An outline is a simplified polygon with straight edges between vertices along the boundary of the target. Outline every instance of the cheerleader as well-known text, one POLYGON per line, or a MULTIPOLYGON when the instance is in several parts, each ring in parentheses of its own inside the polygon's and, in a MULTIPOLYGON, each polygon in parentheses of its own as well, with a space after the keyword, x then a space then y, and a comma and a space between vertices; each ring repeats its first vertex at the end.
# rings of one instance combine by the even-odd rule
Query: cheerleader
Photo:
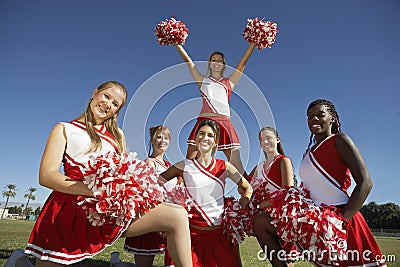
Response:
MULTIPOLYGON (((140 218, 136 218, 131 224, 119 225, 112 223, 106 223, 96 226, 90 223, 86 213, 78 204, 82 199, 94 197, 93 193, 83 181, 85 176, 82 170, 86 170, 91 158, 115 152, 121 154, 125 149, 124 133, 117 125, 117 116, 127 99, 127 91, 121 83, 114 81, 110 81, 102 84, 95 89, 85 111, 73 121, 57 124, 51 132, 40 164, 39 179, 40 184, 53 190, 46 202, 30 236, 25 252, 36 257, 36 266, 51 266, 70 265, 94 256, 113 243, 121 236, 137 236, 156 231, 163 231, 167 232, 169 246, 172 257, 178 266, 191 266, 191 260, 189 232, 187 213, 183 207, 170 204, 160 204, 146 213, 140 218), (64 173, 59 172, 62 162, 64 173)), ((24 254, 19 252, 20 256, 11 257, 5 266, 13 266, 21 264, 20 260, 25 260, 24 254)))
POLYGON ((226 61, 223 53, 217 51, 211 53, 208 59, 208 66, 207 73, 204 75, 199 72, 194 63, 184 48, 181 44, 176 44, 175 47, 185 62, 186 62, 190 72, 199 88, 202 98, 202 108, 200 113, 187 141, 188 147, 186 158, 191 159, 195 158, 197 151, 194 137, 199 124, 202 120, 214 120, 218 125, 221 131, 218 146, 218 150, 223 151, 227 158, 236 168, 240 173, 246 175, 242 163, 240 156, 240 144, 239 139, 230 119, 230 111, 229 100, 233 89, 238 82, 244 70, 245 66, 255 47, 254 43, 251 42, 233 73, 228 77, 224 77, 224 71, 226 67, 226 61))
MULTIPOLYGON (((271 127, 263 127, 258 134, 260 145, 264 153, 266 159, 253 168, 250 174, 252 178, 250 183, 254 191, 252 199, 253 207, 256 207, 253 216, 255 216, 253 222, 254 226, 253 231, 262 249, 264 249, 266 244, 266 240, 270 238, 270 234, 268 229, 272 227, 270 223, 265 220, 262 213, 257 215, 259 212, 271 206, 270 201, 257 196, 262 196, 285 186, 294 186, 295 182, 291 159, 284 155, 284 153, 280 138, 276 130, 271 127)), ((293 266, 298 254, 296 246, 293 243, 280 241, 282 244, 283 248, 286 252, 287 262, 289 262, 289 266, 293 266)))
MULTIPOLYGON (((145 267, 147 266, 152 267, 155 255, 164 253, 167 241, 159 232, 153 232, 140 236, 126 238, 124 246, 125 251, 134 254, 136 265, 145 267)), ((154 169, 156 174, 160 174, 166 170, 172 165, 163 158, 165 153, 168 148, 171 137, 168 127, 161 125, 153 127, 150 127, 149 132, 150 136, 148 157, 145 161, 154 169)), ((177 177, 165 184, 163 186, 175 186, 177 177)))
POLYGON ((219 126, 212 120, 203 120, 199 124, 194 135, 195 139, 196 148, 198 152, 195 158, 182 161, 177 163, 160 175, 167 180, 179 176, 183 177, 186 191, 192 202, 189 212, 189 219, 192 248, 192 252, 193 266, 200 267, 233 266, 241 266, 237 249, 235 245, 223 234, 221 225, 224 209, 224 193, 226 178, 228 177, 234 181, 243 193, 240 202, 242 206, 246 206, 252 194, 252 188, 244 177, 239 173, 235 167, 228 162, 214 158, 213 155, 217 148, 219 133, 219 126))
POLYGON ((338 262, 340 266, 387 266, 382 258, 382 254, 365 220, 359 211, 371 191, 372 183, 367 167, 360 152, 348 135, 341 133, 341 127, 339 116, 333 103, 327 100, 319 99, 312 102, 307 109, 307 116, 308 126, 311 133, 309 145, 299 169, 299 174, 305 188, 309 190, 311 198, 318 206, 325 205, 333 205, 339 207, 346 221, 344 227, 347 232, 347 252, 358 252, 359 258, 352 253, 347 253, 347 259, 338 262), (350 196, 347 191, 351 184, 351 176, 356 184, 350 196), (365 251, 370 251, 365 258, 365 251))
MULTIPOLYGON (((307 190, 314 204, 320 207, 334 206, 338 217, 344 219, 343 228, 347 231, 342 244, 347 244, 346 257, 340 258, 333 257, 330 261, 321 262, 319 258, 308 258, 315 266, 386 266, 376 241, 362 215, 359 211, 369 194, 372 187, 371 178, 363 158, 357 147, 349 136, 341 132, 339 116, 333 103, 324 99, 318 99, 309 104, 307 111, 307 117, 308 127, 311 133, 309 145, 299 168, 299 172, 303 187, 307 190), (350 196, 347 190, 351 185, 351 176, 356 184, 350 196)), ((267 241, 268 248, 278 251, 276 235, 267 241)), ((273 266, 285 266, 284 262, 277 260, 273 262, 273 266)))

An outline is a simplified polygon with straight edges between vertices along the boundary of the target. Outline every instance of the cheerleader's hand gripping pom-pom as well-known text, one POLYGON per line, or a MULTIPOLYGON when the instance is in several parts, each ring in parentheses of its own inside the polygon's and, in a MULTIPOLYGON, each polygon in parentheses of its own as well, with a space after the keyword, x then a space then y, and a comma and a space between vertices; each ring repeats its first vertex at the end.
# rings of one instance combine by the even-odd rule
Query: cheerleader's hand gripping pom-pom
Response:
POLYGON ((126 225, 134 218, 139 217, 150 209, 158 205, 164 198, 164 188, 158 184, 158 177, 147 163, 138 159, 135 153, 127 152, 120 155, 116 153, 109 153, 90 160, 87 168, 84 172, 84 183, 92 190, 94 197, 81 198, 78 204, 86 212, 88 219, 92 225, 114 224, 122 226, 126 225))
POLYGON ((182 21, 177 21, 173 16, 172 18, 168 20, 162 21, 155 27, 155 35, 156 35, 158 39, 158 43, 161 45, 171 45, 184 44, 186 39, 188 35, 188 30, 186 26, 182 21))
POLYGON ((269 21, 265 21, 258 18, 248 19, 248 22, 243 32, 244 39, 249 42, 253 42, 259 50, 266 48, 271 48, 276 40, 276 36, 278 32, 278 28, 276 23, 269 21))
POLYGON ((251 224, 247 215, 246 211, 249 207, 248 205, 244 208, 240 205, 239 201, 232 197, 224 198, 225 206, 224 215, 222 221, 223 234, 227 236, 230 241, 234 244, 240 244, 244 239, 246 235, 246 229, 247 225, 251 224))

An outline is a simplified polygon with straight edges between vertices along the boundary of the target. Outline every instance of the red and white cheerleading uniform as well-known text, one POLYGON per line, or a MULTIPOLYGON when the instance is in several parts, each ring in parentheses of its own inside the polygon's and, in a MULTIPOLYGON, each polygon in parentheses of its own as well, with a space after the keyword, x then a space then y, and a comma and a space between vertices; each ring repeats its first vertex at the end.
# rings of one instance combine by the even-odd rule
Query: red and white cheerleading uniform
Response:
MULTIPOLYGON (((101 226, 93 226, 89 221, 85 212, 77 204, 80 196, 53 191, 47 199, 31 233, 25 252, 33 255, 42 260, 46 260, 66 265, 72 264, 94 256, 108 246, 112 245, 121 235, 129 224, 124 227, 112 224, 105 224, 101 226)), ((81 169, 86 169, 89 161, 89 156, 95 156, 103 155, 109 152, 117 152, 117 145, 114 139, 107 131, 104 125, 96 131, 100 138, 102 143, 101 149, 89 154, 85 153, 89 150, 91 142, 88 133, 87 135, 85 124, 77 121, 72 121, 68 123, 63 123, 67 141, 63 160, 63 164, 65 175, 72 179, 83 182, 84 176, 81 169)))
MULTIPOLYGON (((192 206, 189 212, 189 224, 192 226, 200 226, 204 227, 211 226, 220 226, 224 213, 224 194, 226 177, 226 165, 225 161, 218 159, 213 159, 212 163, 206 168, 195 159, 190 160, 186 159, 183 175, 186 190, 188 195, 192 200, 192 206)), ((190 226, 193 266, 195 267, 240 266, 239 256, 235 246, 223 233, 223 227, 211 230, 201 230, 190 226)), ((165 262, 166 266, 173 266, 167 254, 165 262)))
MULTIPOLYGON (((152 232, 139 236, 133 237, 129 237, 125 239, 124 250, 131 253, 139 255, 154 255, 164 253, 167 245, 167 239, 158 232, 152 232)), ((155 165, 155 173, 158 175, 167 170, 171 166, 170 162, 166 161, 161 161, 155 158, 149 157, 148 159, 152 161, 155 165)), ((164 184, 164 186, 170 186, 176 184, 176 178, 164 184)))
POLYGON ((217 80, 212 77, 204 77, 200 91, 202 98, 202 108, 196 123, 191 132, 187 141, 187 144, 191 145, 195 145, 194 135, 200 122, 207 119, 209 120, 213 120, 219 125, 220 131, 220 137, 218 146, 218 150, 240 148, 240 142, 237 134, 230 120, 230 111, 229 100, 232 92, 232 88, 229 79, 223 77, 217 80), (201 113, 213 113, 217 116, 202 116, 201 113))
MULTIPOLYGON (((265 165, 266 161, 261 162, 257 165, 255 173, 250 183, 254 191, 254 197, 257 193, 257 190, 268 190, 269 192, 273 192, 281 188, 282 188, 282 180, 280 164, 282 159, 287 157, 283 155, 279 154, 268 166, 265 165), (261 184, 266 185, 261 187, 260 186, 261 184)), ((282 247, 286 252, 286 256, 288 260, 294 261, 298 258, 299 254, 296 246, 292 243, 281 240, 282 247)), ((254 198, 251 200, 254 201, 254 198)))
MULTIPOLYGON (((347 204, 349 198, 347 191, 351 184, 350 170, 341 158, 335 146, 335 139, 337 135, 331 135, 309 151, 305 156, 299 168, 299 173, 304 187, 310 191, 311 198, 319 207, 323 204, 327 205, 340 206, 347 204)), ((377 243, 361 213, 358 211, 347 223, 344 227, 347 233, 347 260, 339 261, 339 266, 360 266, 367 267, 374 266, 386 266, 385 262, 382 258, 382 254, 377 243)), ((313 262, 318 266, 325 266, 317 262, 313 262)))

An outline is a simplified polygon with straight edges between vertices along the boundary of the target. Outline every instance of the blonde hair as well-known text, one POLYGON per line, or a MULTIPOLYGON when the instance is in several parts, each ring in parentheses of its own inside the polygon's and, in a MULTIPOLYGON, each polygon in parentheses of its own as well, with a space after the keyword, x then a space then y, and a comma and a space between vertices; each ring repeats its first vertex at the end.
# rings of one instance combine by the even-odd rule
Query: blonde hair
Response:
MULTIPOLYGON (((113 136, 117 144, 118 153, 122 153, 125 149, 125 142, 124 137, 119 128, 117 124, 117 120, 120 109, 124 106, 127 100, 128 94, 126 89, 124 85, 119 82, 115 81, 108 81, 103 83, 97 87, 98 91, 97 93, 110 88, 115 87, 119 88, 120 90, 124 92, 124 98, 117 112, 113 116, 108 119, 104 121, 104 125, 109 133, 113 136)), ((81 114, 77 119, 84 118, 84 122, 86 126, 86 130, 91 140, 91 145, 87 153, 95 151, 101 148, 102 144, 101 140, 99 136, 96 132, 94 127, 95 123, 94 116, 92 111, 90 107, 91 102, 93 98, 91 98, 84 113, 81 114)))
POLYGON ((163 132, 163 130, 166 134, 169 140, 171 140, 171 136, 170 131, 168 127, 163 125, 157 125, 159 126, 154 126, 149 128, 150 139, 149 142, 148 154, 149 158, 151 154, 152 142, 153 138, 159 133, 163 132))

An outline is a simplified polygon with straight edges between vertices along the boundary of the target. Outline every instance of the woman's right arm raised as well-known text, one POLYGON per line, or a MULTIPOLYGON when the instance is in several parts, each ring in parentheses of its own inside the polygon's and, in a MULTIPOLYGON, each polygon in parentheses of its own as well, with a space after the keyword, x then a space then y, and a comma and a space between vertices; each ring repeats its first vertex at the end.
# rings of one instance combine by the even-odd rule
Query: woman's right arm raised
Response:
POLYGON ((39 173, 39 181, 40 185, 44 186, 53 190, 69 194, 80 195, 93 196, 92 191, 82 182, 71 179, 59 172, 65 150, 66 142, 66 138, 64 130, 64 126, 61 124, 57 124, 51 132, 46 145, 41 161, 39 173))
POLYGON ((186 63, 193 78, 197 85, 201 88, 202 82, 204 78, 204 77, 197 69, 194 63, 186 51, 181 44, 180 44, 175 45, 175 46, 181 56, 186 63))

